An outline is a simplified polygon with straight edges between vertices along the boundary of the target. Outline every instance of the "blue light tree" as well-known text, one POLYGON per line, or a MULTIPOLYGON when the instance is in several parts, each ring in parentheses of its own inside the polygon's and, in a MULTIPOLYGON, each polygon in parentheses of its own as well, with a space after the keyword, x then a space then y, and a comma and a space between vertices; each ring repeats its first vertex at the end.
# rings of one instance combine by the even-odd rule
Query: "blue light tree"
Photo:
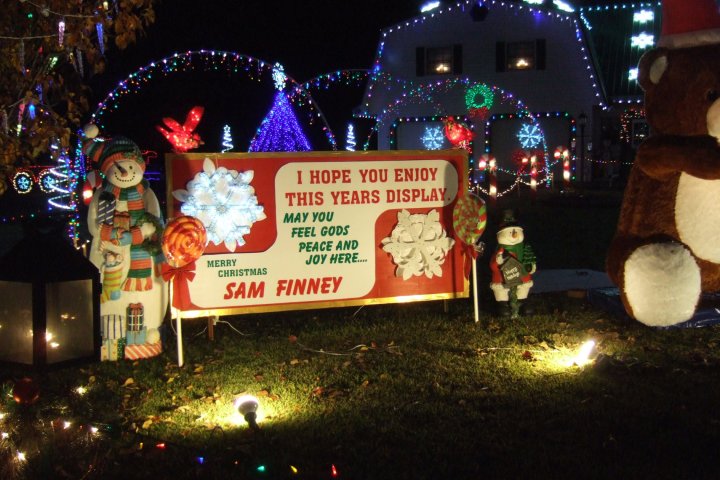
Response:
POLYGON ((299 123, 286 94, 283 91, 286 78, 282 66, 276 63, 273 72, 273 76, 277 90, 272 107, 261 123, 250 145, 249 152, 290 151, 307 151, 311 150, 310 144, 299 123))

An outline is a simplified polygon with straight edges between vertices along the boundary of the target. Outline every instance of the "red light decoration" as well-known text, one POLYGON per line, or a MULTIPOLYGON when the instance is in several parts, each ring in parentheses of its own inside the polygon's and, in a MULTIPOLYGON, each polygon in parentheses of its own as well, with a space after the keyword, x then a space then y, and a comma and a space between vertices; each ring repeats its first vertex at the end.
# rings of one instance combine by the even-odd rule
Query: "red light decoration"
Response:
POLYGON ((173 147, 173 150, 178 153, 184 153, 195 148, 204 143, 198 133, 193 133, 200 121, 204 112, 204 107, 200 106, 195 106, 189 112, 183 125, 172 118, 165 116, 162 120, 166 127, 170 129, 169 131, 161 126, 156 126, 157 130, 168 140, 173 147))
POLYGON ((102 179, 99 173, 93 170, 87 174, 86 179, 83 185, 83 189, 82 194, 84 204, 88 206, 91 201, 93 196, 96 188, 98 188, 102 183, 102 179))
POLYGON ((466 150, 471 154, 471 149, 470 142, 472 141, 474 134, 470 128, 464 124, 458 122, 452 117, 448 117, 444 122, 444 132, 446 137, 453 146, 455 148, 461 148, 466 150))
POLYGON ((569 151, 566 147, 558 146, 554 153, 554 158, 558 160, 562 159, 563 163, 563 183, 566 188, 570 186, 571 175, 570 166, 570 156, 569 151))
POLYGON ((24 377, 15 382, 12 393, 14 399, 18 404, 25 405, 30 405, 34 403, 39 399, 40 391, 39 387, 32 378, 24 377))

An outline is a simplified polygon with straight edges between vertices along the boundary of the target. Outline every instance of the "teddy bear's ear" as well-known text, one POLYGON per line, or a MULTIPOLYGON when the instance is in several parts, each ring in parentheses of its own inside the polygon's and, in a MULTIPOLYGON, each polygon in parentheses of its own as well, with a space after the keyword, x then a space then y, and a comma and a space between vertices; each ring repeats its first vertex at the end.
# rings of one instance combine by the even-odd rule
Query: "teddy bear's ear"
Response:
POLYGON ((641 57, 638 68, 638 80, 643 90, 647 90, 658 83, 668 67, 668 51, 664 48, 657 48, 647 52, 641 57))

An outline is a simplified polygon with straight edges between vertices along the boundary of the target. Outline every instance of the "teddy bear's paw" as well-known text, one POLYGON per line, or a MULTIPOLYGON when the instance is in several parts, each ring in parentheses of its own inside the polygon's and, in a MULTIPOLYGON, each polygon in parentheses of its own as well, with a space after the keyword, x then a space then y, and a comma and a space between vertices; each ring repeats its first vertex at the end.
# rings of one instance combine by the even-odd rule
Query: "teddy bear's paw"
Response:
POLYGON ((670 326, 690 319, 693 315, 701 293, 701 281, 700 270, 693 256, 687 248, 680 244, 668 242, 644 245, 633 252, 625 263, 623 292, 632 310, 634 318, 649 326, 670 326))

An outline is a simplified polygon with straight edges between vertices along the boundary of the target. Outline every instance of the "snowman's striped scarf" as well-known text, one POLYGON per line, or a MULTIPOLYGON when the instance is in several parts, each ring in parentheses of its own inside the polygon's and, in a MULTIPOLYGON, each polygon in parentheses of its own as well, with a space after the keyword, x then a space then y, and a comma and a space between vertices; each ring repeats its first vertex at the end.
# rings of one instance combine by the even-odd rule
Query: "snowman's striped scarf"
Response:
POLYGON ((141 221, 145 215, 145 207, 142 195, 149 184, 144 180, 135 187, 122 188, 106 183, 104 190, 113 194, 117 201, 123 201, 127 203, 128 213, 116 212, 112 225, 105 224, 101 228, 101 239, 107 241, 114 241, 125 245, 130 244, 130 267, 125 281, 122 288, 125 291, 143 291, 152 289, 152 259, 148 251, 144 248, 142 236, 138 229, 131 231, 132 227, 139 227, 141 221))

